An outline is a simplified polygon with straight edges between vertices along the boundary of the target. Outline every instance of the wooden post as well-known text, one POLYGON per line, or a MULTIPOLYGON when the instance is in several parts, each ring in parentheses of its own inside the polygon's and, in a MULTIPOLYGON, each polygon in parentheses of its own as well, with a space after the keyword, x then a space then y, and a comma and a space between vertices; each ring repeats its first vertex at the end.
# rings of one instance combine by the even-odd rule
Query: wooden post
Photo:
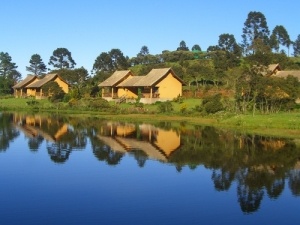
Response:
POLYGON ((102 95, 100 96, 104 97, 104 88, 102 88, 102 95))
POLYGON ((150 99, 152 99, 152 86, 150 89, 150 99))

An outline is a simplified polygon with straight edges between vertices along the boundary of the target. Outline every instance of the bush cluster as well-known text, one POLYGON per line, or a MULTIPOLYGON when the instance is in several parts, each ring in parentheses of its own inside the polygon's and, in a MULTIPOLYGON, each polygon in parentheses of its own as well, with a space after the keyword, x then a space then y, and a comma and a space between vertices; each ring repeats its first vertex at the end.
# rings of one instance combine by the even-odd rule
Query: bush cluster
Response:
POLYGON ((222 100, 222 98, 221 94, 215 94, 217 95, 209 96, 205 97, 203 100, 201 105, 195 107, 196 111, 199 111, 206 114, 214 114, 220 111, 224 110, 224 107, 221 100, 222 100))
POLYGON ((79 100, 78 99, 72 98, 68 103, 69 106, 74 109, 79 110, 97 111, 102 112, 109 112, 116 113, 119 111, 119 107, 116 105, 110 105, 108 101, 104 99, 99 97, 100 98, 83 98, 79 100))
POLYGON ((167 102, 162 102, 158 103, 158 107, 157 108, 158 112, 163 113, 169 112, 173 111, 173 106, 171 102, 169 101, 165 101, 167 102))

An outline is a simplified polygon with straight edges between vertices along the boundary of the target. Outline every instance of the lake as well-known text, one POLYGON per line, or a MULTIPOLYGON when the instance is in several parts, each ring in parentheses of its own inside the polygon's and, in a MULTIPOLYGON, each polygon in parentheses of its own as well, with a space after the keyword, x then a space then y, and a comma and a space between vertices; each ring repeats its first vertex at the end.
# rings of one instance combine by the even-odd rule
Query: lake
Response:
POLYGON ((0 216, 0 224, 8 225, 63 224, 157 224, 232 224, 298 224, 300 204, 300 139, 289 139, 277 137, 252 135, 206 126, 195 126, 184 123, 156 122, 152 124, 112 121, 91 117, 80 117, 15 113, 0 113, 0 191, 1 195, 0 216))

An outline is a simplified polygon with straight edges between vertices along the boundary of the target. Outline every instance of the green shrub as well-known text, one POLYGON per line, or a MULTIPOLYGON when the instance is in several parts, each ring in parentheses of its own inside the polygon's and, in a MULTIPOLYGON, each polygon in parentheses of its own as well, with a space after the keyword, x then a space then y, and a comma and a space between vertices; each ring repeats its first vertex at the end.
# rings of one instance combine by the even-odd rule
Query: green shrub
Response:
POLYGON ((70 94, 65 94, 63 100, 63 102, 69 102, 72 98, 70 94))
POLYGON ((160 105, 159 103, 157 108, 158 112, 164 113, 165 112, 169 112, 173 111, 173 106, 171 102, 169 101, 165 101, 167 102, 161 102, 160 105))
POLYGON ((181 113, 185 113, 187 110, 187 104, 181 104, 180 109, 181 113))
POLYGON ((202 102, 202 105, 201 109, 202 113, 204 111, 208 114, 213 114, 217 112, 222 111, 224 109, 221 99, 222 101, 222 97, 221 94, 216 94, 216 95, 205 97, 202 102))
POLYGON ((179 103, 183 103, 183 97, 179 95, 177 97, 173 99, 173 101, 179 103))
POLYGON ((100 98, 91 98, 93 99, 89 99, 88 103, 88 107, 93 110, 102 110, 106 111, 107 109, 111 108, 111 107, 108 101, 104 99, 100 98))
POLYGON ((26 101, 26 104, 30 106, 35 106, 39 104, 39 102, 35 100, 28 100, 30 101, 26 101))
POLYGON ((144 107, 144 104, 140 102, 136 102, 135 105, 135 107, 142 108, 144 107))
POLYGON ((75 107, 78 106, 78 100, 73 98, 68 101, 68 105, 71 107, 75 107))
POLYGON ((53 81, 51 81, 49 82, 43 86, 43 89, 45 93, 49 96, 49 101, 54 102, 58 102, 63 100, 65 94, 61 87, 55 82, 53 81))

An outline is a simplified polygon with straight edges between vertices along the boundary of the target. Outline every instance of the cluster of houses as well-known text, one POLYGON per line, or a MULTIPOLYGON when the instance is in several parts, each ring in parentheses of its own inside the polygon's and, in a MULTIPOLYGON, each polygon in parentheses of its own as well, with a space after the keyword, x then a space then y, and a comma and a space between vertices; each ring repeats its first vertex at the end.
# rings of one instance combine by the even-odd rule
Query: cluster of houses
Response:
MULTIPOLYGON (((157 69, 152 69, 146 76, 135 76, 131 70, 116 71, 107 79, 99 84, 101 88, 102 92, 101 94, 103 98, 109 101, 127 102, 139 99, 140 103, 150 104, 159 101, 163 101, 172 100, 182 95, 182 86, 185 85, 184 81, 177 76, 171 68, 161 68, 157 69)), ((43 86, 49 82, 52 81, 56 82, 62 89, 65 93, 69 93, 70 85, 57 74, 49 74, 40 80, 36 75, 29 75, 23 80, 13 86, 15 97, 23 97, 32 96, 38 99, 48 98, 48 93, 43 92, 43 86)), ((300 70, 288 71, 281 70, 280 64, 270 64, 268 70, 268 76, 281 77, 286 77, 289 75, 296 76, 300 81, 300 70)))
MULTIPOLYGON (((171 68, 162 68, 158 69, 152 69, 146 76, 135 76, 131 70, 116 71, 106 80, 99 84, 102 90, 102 98, 103 98, 109 101, 130 101, 139 98, 141 103, 152 103, 156 101, 164 101, 171 100, 179 96, 182 96, 182 87, 184 84, 183 80, 178 77, 171 68)), ((28 75, 25 79, 13 86, 15 97, 23 97, 32 96, 38 99, 46 98, 48 93, 43 92, 43 86, 51 81, 55 82, 62 88, 65 93, 69 93, 70 85, 57 74, 49 74, 40 80, 37 76, 32 75, 28 75)))

